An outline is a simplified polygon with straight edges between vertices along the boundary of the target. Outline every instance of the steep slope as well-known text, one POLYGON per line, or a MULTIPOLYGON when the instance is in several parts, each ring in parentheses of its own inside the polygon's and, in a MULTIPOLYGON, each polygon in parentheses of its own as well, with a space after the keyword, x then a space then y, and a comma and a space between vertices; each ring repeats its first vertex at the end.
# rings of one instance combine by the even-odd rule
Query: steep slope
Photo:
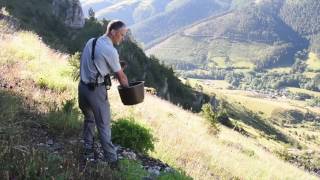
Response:
MULTIPOLYGON (((153 155, 166 160, 169 164, 173 163, 178 167, 182 168, 192 177, 196 179, 230 179, 234 178, 247 179, 301 179, 303 175, 294 170, 296 168, 281 161, 270 152, 265 150, 263 146, 270 143, 272 147, 277 147, 277 145, 263 138, 255 138, 243 136, 236 132, 222 126, 218 135, 214 136, 209 126, 205 120, 197 115, 186 112, 179 108, 152 96, 147 96, 146 101, 136 107, 131 111, 137 119, 144 124, 146 124, 152 128, 158 139, 156 146, 156 151, 153 155)), ((110 98, 114 100, 113 108, 119 112, 126 112, 126 116, 130 115, 129 108, 121 105, 116 94, 112 94, 110 98)), ((312 177, 303 177, 307 179, 312 177)))
MULTIPOLYGON (((11 28, 15 26, 14 21, 10 21, 10 17, 6 16, 6 20, 0 19, 0 69, 1 73, 0 82, 0 171, 0 179, 112 179, 139 179, 157 176, 161 178, 164 176, 170 178, 177 176, 184 179, 190 179, 165 165, 160 161, 141 154, 137 154, 129 149, 117 146, 118 154, 121 158, 118 170, 110 169, 109 165, 103 162, 101 155, 96 162, 83 160, 83 145, 80 139, 83 119, 76 104, 78 82, 74 81, 71 75, 72 69, 68 61, 71 57, 48 47, 43 42, 40 37, 31 32, 21 31, 11 28)), ((103 153, 97 143, 97 153, 103 153)))
POLYGON ((99 19, 103 18, 112 19, 120 19, 127 23, 128 25, 132 25, 143 21, 162 12, 164 12, 166 8, 170 1, 168 0, 164 0, 160 1, 156 0, 131 0, 129 1, 123 1, 115 3, 113 5, 100 10, 96 11, 96 15, 99 19))
MULTIPOLYGON (((127 24, 131 26, 132 31, 137 40, 147 45, 156 39, 160 39, 177 30, 196 21, 214 14, 216 14, 227 10, 231 5, 232 0, 225 1, 219 0, 206 0, 202 1, 188 0, 160 0, 124 0, 108 5, 103 9, 100 1, 87 1, 83 0, 82 3, 84 8, 93 7, 96 13, 96 17, 100 19, 104 18, 111 19, 119 19, 124 20, 127 24), (158 27, 162 27, 160 31, 158 27)), ((246 3, 235 0, 231 7, 235 8, 246 3)))
MULTIPOLYGON (((142 178, 148 175, 147 171, 141 168, 141 164, 122 159, 120 171, 113 171, 103 164, 92 165, 87 164, 85 173, 79 173, 80 154, 82 145, 79 140, 82 121, 72 99, 77 97, 74 92, 77 87, 77 83, 72 81, 66 55, 62 55, 47 47, 41 41, 39 37, 30 32, 15 32, 14 36, 10 34, 0 42, 0 69, 3 74, 0 78, 0 98, 1 102, 0 107, 1 156, 0 161, 1 167, 0 176, 8 179, 29 177, 33 179, 41 178, 84 179, 96 178, 115 179, 125 179, 142 178), (46 75, 51 78, 38 82, 38 74, 46 75), (60 89, 55 87, 66 87, 60 89)), ((113 113, 113 119, 129 117, 134 117, 138 123, 150 128, 157 139, 155 143, 155 151, 149 154, 173 166, 182 169, 192 178, 201 179, 222 178, 269 179, 271 174, 274 178, 292 179, 316 179, 316 177, 302 170, 283 161, 256 143, 255 139, 247 137, 227 128, 221 127, 219 136, 214 136, 205 120, 199 116, 176 106, 155 96, 146 94, 145 102, 136 106, 127 107, 121 104, 115 85, 109 92, 113 113)), ((172 172, 163 174, 163 179, 188 179, 187 175, 182 175, 172 172)))
MULTIPOLYGON (((42 1, 40 3, 25 1, 22 4, 15 0, 5 1, 0 5, 6 7, 9 13, 18 20, 22 29, 34 30, 36 32, 47 42, 53 47, 70 53, 81 52, 86 41, 92 37, 96 37, 104 34, 108 21, 104 21, 100 22, 95 19, 86 19, 85 26, 81 29, 70 29, 64 25, 59 17, 54 16, 54 11, 51 10, 52 6, 51 2, 66 2, 62 0, 49 1, 42 1), (25 10, 24 7, 34 8, 30 16, 29 10, 25 10), (64 38, 69 35, 72 38, 64 38)), ((174 74, 173 70, 160 64, 160 62, 154 57, 148 58, 141 48, 134 43, 129 37, 126 42, 121 47, 121 57, 123 60, 127 60, 130 67, 127 71, 130 80, 140 80, 145 81, 146 85, 156 89, 158 95, 177 104, 180 104, 184 107, 198 112, 201 108, 202 104, 208 100, 207 96, 192 90, 191 88, 181 83, 181 82, 174 74)), ((66 10, 71 4, 66 3, 66 10)), ((0 17, 5 17, 2 13, 0 17)), ((61 11, 65 8, 62 8, 61 11)))
POLYGON ((225 11, 229 8, 229 2, 222 3, 216 0, 210 0, 198 1, 190 0, 188 1, 184 1, 174 4, 175 1, 171 2, 167 7, 167 11, 156 15, 146 20, 136 24, 131 27, 133 33, 137 38, 137 40, 147 46, 163 38, 185 26, 193 23, 208 16, 221 13, 225 11))
MULTIPOLYGON (((233 11, 225 15, 213 17, 203 22, 196 24, 191 27, 173 35, 156 45, 147 50, 148 54, 153 54, 162 59, 169 64, 188 64, 192 63, 197 66, 205 64, 204 68, 208 68, 216 66, 221 67, 232 66, 236 68, 250 68, 254 66, 261 68, 279 66, 287 66, 292 64, 294 60, 293 57, 295 52, 309 47, 308 37, 300 33, 297 28, 292 27, 294 22, 289 23, 295 16, 300 16, 299 14, 287 16, 279 14, 293 10, 288 10, 291 1, 277 1, 266 0, 262 1, 258 1, 250 6, 243 9, 233 11), (286 16, 288 22, 284 21, 286 16), (170 56, 175 53, 174 57, 170 56)), ((317 16, 313 16, 319 12, 316 8, 305 8, 313 10, 309 14, 312 19, 311 24, 316 23, 317 16)), ((310 4, 315 3, 320 4, 315 1, 304 1, 310 4)), ((295 23, 298 24, 302 21, 298 19, 295 23)), ((313 35, 317 30, 312 30, 313 35)), ((307 17, 303 21, 309 21, 307 17)), ((301 28, 307 26, 301 25, 301 28)))
POLYGON ((98 11, 96 11, 96 17, 102 19, 102 18, 111 19, 119 19, 125 22, 129 25, 133 24, 134 23, 134 19, 132 15, 135 10, 139 5, 140 4, 139 0, 129 0, 125 1, 122 1, 114 4, 106 8, 104 8, 98 11))
MULTIPOLYGON (((113 171, 103 163, 93 164, 87 164, 85 174, 79 171, 79 163, 82 144, 79 140, 81 129, 82 119, 75 105, 77 82, 72 80, 70 67, 67 60, 68 55, 49 48, 42 42, 40 37, 31 32, 16 32, 8 27, 16 26, 13 24, 8 26, 0 19, 0 52, 0 69, 2 73, 0 77, 0 101, 6 103, 0 103, 0 161, 0 177, 7 179, 44 179, 48 178, 65 179, 144 179, 155 178, 155 175, 146 177, 149 173, 141 167, 142 165, 125 159, 121 161, 120 171, 113 171)), ((281 149, 283 144, 258 129, 251 129, 252 135, 246 136, 220 125, 219 135, 215 136, 211 128, 204 118, 176 106, 153 95, 146 94, 145 101, 139 105, 130 107, 122 105, 115 84, 109 92, 112 109, 112 119, 133 117, 137 123, 149 128, 157 139, 155 143, 155 150, 150 155, 184 171, 194 179, 318 179, 318 177, 280 159, 271 151, 281 149)), ((185 175, 173 172, 162 174, 161 172, 159 179, 190 179, 185 175)), ((129 157, 129 153, 126 149, 125 154, 129 157)), ((319 149, 318 145, 313 148, 319 149)), ((317 141, 316 137, 312 142, 317 141)))

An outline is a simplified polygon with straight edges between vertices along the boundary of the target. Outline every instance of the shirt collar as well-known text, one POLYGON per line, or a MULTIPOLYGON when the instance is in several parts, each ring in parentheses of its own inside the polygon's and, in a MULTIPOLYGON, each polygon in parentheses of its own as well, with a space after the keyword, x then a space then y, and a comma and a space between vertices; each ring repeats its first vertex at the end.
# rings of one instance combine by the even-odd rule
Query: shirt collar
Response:
POLYGON ((108 42, 106 43, 113 45, 112 41, 105 33, 102 37, 108 42))

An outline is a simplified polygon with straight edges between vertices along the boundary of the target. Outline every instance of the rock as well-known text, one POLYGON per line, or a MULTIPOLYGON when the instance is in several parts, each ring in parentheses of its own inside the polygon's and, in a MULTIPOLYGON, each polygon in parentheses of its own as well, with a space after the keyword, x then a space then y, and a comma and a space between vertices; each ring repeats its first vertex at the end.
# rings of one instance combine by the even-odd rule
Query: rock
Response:
POLYGON ((129 159, 134 160, 138 159, 136 157, 136 154, 133 152, 127 151, 123 151, 122 154, 124 156, 128 158, 129 159))
POLYGON ((149 167, 147 171, 152 175, 159 176, 160 175, 160 171, 156 168, 149 167))
POLYGON ((174 170, 172 168, 168 167, 167 166, 164 170, 164 172, 172 172, 174 170))
POLYGON ((60 18, 64 21, 65 25, 71 28, 78 29, 82 28, 83 27, 85 23, 84 16, 81 5, 79 0, 53 0, 52 4, 53 8, 53 13, 56 17, 60 18))
POLYGON ((40 147, 42 147, 47 146, 43 143, 36 144, 40 147))
POLYGON ((51 139, 50 138, 47 142, 47 144, 51 146, 52 144, 53 146, 53 140, 51 139))

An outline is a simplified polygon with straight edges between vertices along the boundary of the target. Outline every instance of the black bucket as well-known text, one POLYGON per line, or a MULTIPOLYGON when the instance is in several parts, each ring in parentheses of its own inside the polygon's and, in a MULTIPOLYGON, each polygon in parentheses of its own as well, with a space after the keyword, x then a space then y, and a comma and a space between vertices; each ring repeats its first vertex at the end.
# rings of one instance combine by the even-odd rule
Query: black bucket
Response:
POLYGON ((143 102, 144 98, 144 81, 138 81, 134 82, 130 82, 129 84, 129 87, 126 87, 118 86, 118 90, 121 98, 122 103, 125 105, 134 105, 143 102))

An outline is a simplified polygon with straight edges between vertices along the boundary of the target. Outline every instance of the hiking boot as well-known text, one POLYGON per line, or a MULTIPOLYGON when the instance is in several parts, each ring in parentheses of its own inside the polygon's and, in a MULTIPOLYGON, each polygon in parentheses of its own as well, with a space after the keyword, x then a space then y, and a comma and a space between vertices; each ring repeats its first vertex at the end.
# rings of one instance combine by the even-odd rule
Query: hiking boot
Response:
POLYGON ((93 149, 85 149, 84 152, 84 159, 87 161, 95 161, 95 154, 93 149))

